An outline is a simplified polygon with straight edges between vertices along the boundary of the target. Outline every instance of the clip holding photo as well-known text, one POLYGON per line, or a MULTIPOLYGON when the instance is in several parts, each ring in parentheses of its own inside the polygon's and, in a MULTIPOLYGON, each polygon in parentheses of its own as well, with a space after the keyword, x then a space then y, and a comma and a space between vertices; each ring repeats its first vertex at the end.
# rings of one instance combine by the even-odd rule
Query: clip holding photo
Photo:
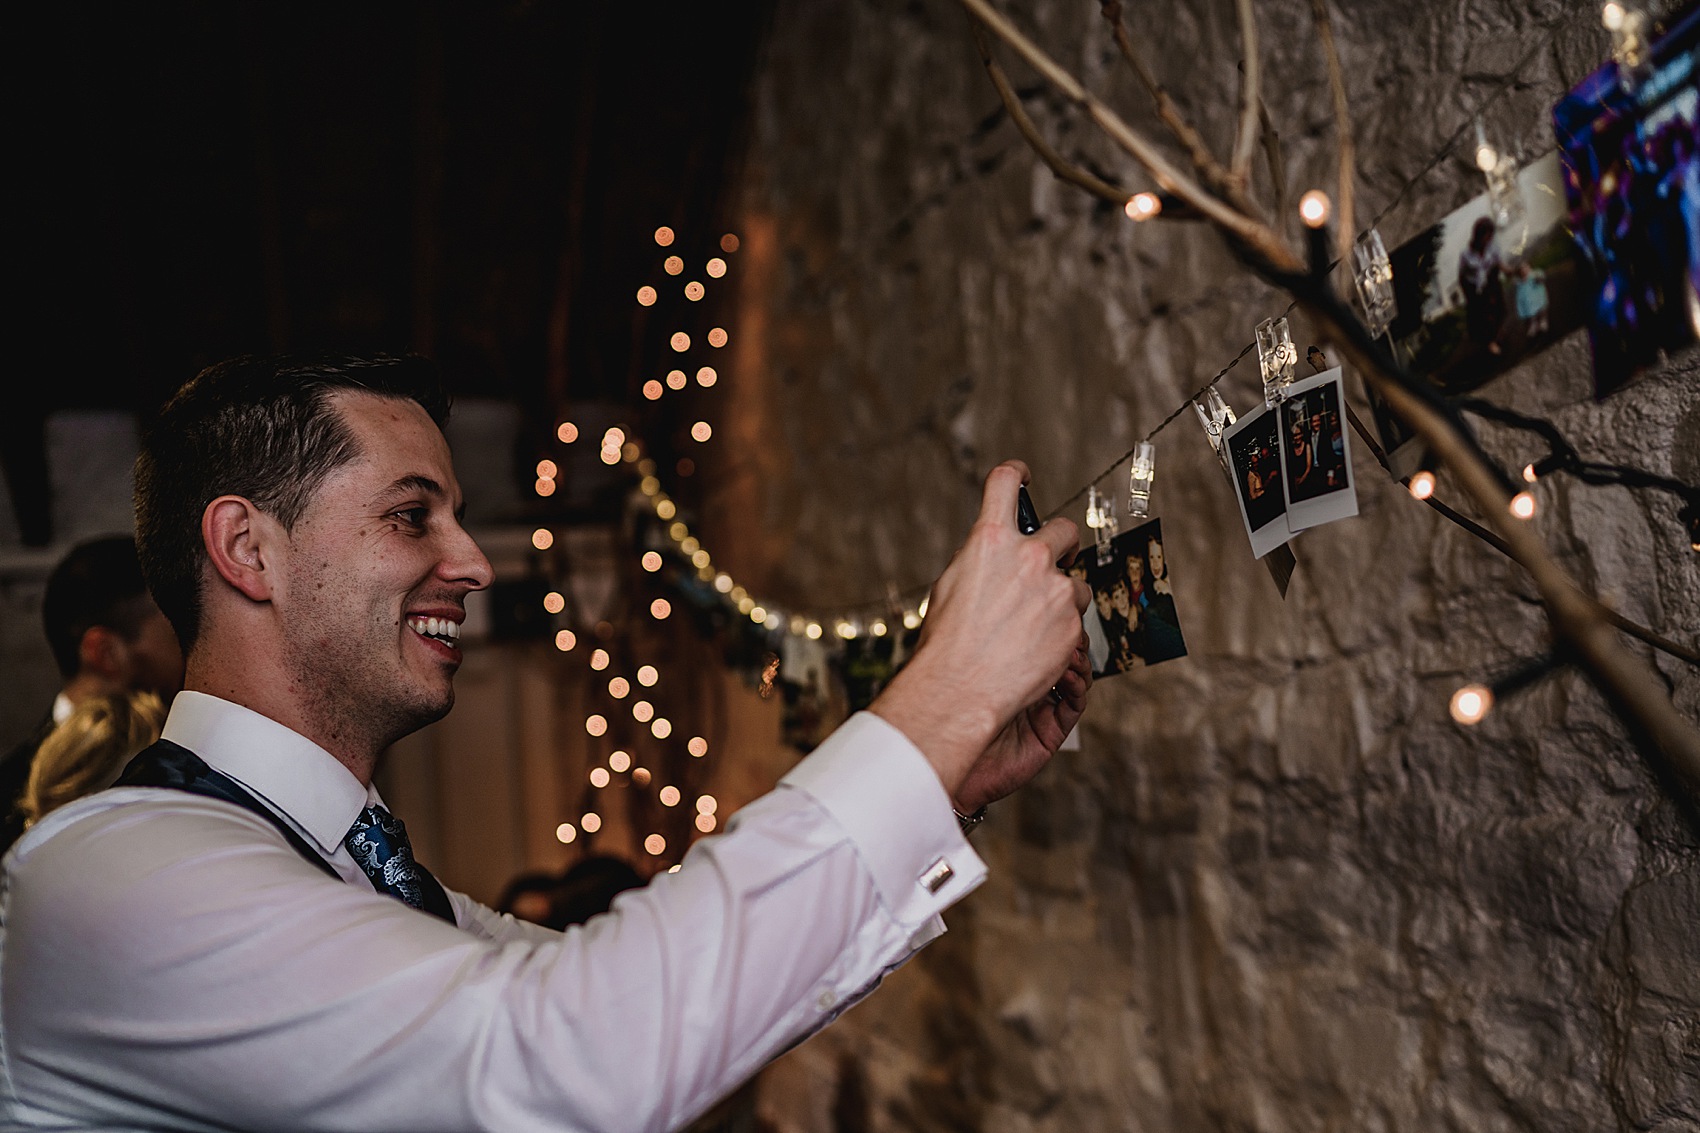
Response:
POLYGON ((1391 261, 1379 231, 1372 227, 1354 242, 1352 254, 1354 283, 1365 326, 1373 338, 1380 338, 1388 332, 1397 310, 1391 261))
POLYGON ((1111 545, 1120 526, 1114 512, 1113 498, 1099 493, 1094 484, 1088 487, 1088 500, 1085 524, 1094 532, 1097 564, 1101 566, 1108 564, 1112 555, 1111 545))
POLYGON ((1149 442, 1139 442, 1134 449, 1129 477, 1129 495, 1128 514, 1131 519, 1141 519, 1148 516, 1155 475, 1155 446, 1149 442))
POLYGON ((1265 320, 1256 327, 1256 344, 1259 356, 1266 406, 1273 408, 1282 400, 1286 388, 1293 381, 1298 355, 1291 336, 1288 318, 1282 317, 1265 320))

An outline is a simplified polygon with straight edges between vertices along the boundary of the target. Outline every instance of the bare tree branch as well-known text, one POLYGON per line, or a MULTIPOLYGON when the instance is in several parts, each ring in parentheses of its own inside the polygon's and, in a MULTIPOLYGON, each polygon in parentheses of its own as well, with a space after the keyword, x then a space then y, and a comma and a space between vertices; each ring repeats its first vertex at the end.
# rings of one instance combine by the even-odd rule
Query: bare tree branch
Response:
POLYGON ((1260 99, 1261 140, 1273 187, 1274 197, 1273 215, 1276 219, 1275 223, 1278 228, 1286 218, 1287 204, 1287 192, 1284 163, 1280 146, 1280 137, 1275 128, 1266 104, 1260 99))
POLYGON ((1186 119, 1172 98, 1146 65, 1132 43, 1122 16, 1123 0, 1101 0, 1101 12, 1111 28, 1113 38, 1123 57, 1152 98, 1157 114, 1186 151, 1205 187, 1249 216, 1258 217, 1259 212, 1247 193, 1245 184, 1235 179, 1227 167, 1215 158, 1199 133, 1186 119))
POLYGON ((1326 0, 1311 0, 1312 12, 1323 47, 1333 99, 1338 151, 1338 183, 1336 207, 1337 223, 1338 257, 1342 263, 1350 264, 1350 255, 1356 236, 1354 213, 1355 181, 1355 145, 1343 74, 1337 50, 1326 0))
POLYGON ((1258 137, 1261 76, 1258 41, 1252 0, 1236 0, 1241 28, 1243 48, 1243 77, 1241 93, 1241 108, 1237 138, 1232 155, 1231 169, 1233 176, 1243 184, 1247 183, 1258 137))
POLYGON ((1220 228, 1243 241, 1260 247, 1264 254, 1280 257, 1283 262, 1295 263, 1290 252, 1269 229, 1209 193, 1177 167, 1145 137, 1138 133, 985 0, 958 0, 978 21, 1012 48, 1071 101, 1077 105, 1119 145, 1149 171, 1160 188, 1175 195, 1220 228))
MULTIPOLYGON (((1452 419, 1418 392, 1414 380, 1398 372, 1322 276, 1310 274, 1277 232, 1214 196, 1185 175, 984 0, 958 1, 1092 118, 1116 142, 1148 170, 1160 186, 1193 207, 1216 226, 1237 256, 1267 281, 1288 291, 1363 377, 1412 428, 1434 456, 1455 475, 1480 512, 1490 518, 1511 557, 1528 572, 1543 599, 1556 638, 1565 643, 1639 739, 1670 764, 1694 800, 1700 800, 1700 732, 1677 712, 1652 667, 1622 648, 1608 612, 1579 588, 1550 556, 1530 524, 1510 516, 1509 493, 1501 477, 1452 419)), ((1250 0, 1238 0, 1247 44, 1247 76, 1234 172, 1245 169, 1256 137, 1258 107, 1255 32, 1250 19, 1250 0)))
POLYGON ((988 74, 1011 120, 1030 146, 1059 178, 1071 183, 1100 198, 1123 205, 1131 195, 1128 191, 1108 183, 1068 161, 1046 141, 1025 109, 1003 70, 993 57, 983 24, 975 23, 974 36, 988 74))

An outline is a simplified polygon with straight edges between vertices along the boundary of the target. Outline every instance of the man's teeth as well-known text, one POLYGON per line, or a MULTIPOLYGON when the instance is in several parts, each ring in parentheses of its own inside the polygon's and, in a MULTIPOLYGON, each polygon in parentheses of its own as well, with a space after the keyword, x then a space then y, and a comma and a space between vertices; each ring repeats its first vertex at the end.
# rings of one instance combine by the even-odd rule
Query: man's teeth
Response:
POLYGON ((432 617, 410 617, 408 621, 409 627, 421 635, 438 638, 451 643, 457 641, 460 633, 460 624, 449 619, 432 617))

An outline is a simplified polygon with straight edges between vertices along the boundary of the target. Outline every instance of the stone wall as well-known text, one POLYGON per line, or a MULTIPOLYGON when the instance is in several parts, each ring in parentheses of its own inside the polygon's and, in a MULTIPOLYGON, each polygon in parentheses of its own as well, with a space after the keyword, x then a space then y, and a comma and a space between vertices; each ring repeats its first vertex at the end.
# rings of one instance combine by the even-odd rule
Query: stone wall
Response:
MULTIPOLYGON (((1446 716, 1451 690, 1541 652, 1548 638, 1530 587, 1497 553, 1420 506, 1358 452, 1361 515, 1298 539, 1299 569, 1285 602, 1249 553, 1232 497, 1190 413, 1159 435, 1157 497, 1190 657, 1101 683, 1082 740, 976 833, 993 879, 951 915, 952 932, 838 1024, 767 1071, 760 1112, 780 1130, 1370 1130, 1700 1129, 1700 824, 1673 802, 1590 684, 1571 672, 1542 683, 1467 732, 1446 716)), ((1285 299, 1249 277, 1201 225, 1134 224, 1051 177, 1001 115, 958 8, 947 0, 839 0, 779 6, 757 82, 741 217, 742 309, 724 490, 705 530, 736 576, 779 600, 823 609, 927 584, 967 529, 986 468, 1012 454, 1030 462, 1040 510, 1057 507, 1236 354, 1285 299)), ((1401 192, 1490 95, 1489 127, 1529 158, 1552 148, 1546 108, 1607 49, 1592 4, 1373 2, 1335 7, 1359 144, 1360 207, 1393 246, 1481 189, 1462 146, 1401 192)), ((1538 486, 1540 532, 1579 578, 1636 619, 1691 644, 1700 625, 1700 570, 1666 498, 1556 479, 1538 486)), ((1601 404, 1592 401, 1585 341, 1575 338, 1487 387, 1492 399, 1553 417, 1586 454, 1692 478, 1700 471, 1700 369, 1682 360, 1601 404)), ((1238 48, 1231 3, 1214 0, 1137 10, 1140 49, 1219 149, 1230 139, 1238 48)), ((1260 5, 1270 108, 1283 138, 1289 199, 1333 179, 1328 92, 1305 3, 1260 5)), ((1026 0, 1005 7, 1067 66, 1143 126, 1156 129, 1089 1, 1026 0)), ((1059 148, 1135 188, 1145 183, 1068 108, 1042 92, 1028 104, 1059 148)), ((1700 717, 1700 674, 1664 655, 1652 658, 1688 718, 1700 717)), ((1225 377, 1222 390, 1241 411, 1257 400, 1255 358, 1225 377)), ((1511 468, 1537 453, 1521 437, 1487 435, 1511 468)))

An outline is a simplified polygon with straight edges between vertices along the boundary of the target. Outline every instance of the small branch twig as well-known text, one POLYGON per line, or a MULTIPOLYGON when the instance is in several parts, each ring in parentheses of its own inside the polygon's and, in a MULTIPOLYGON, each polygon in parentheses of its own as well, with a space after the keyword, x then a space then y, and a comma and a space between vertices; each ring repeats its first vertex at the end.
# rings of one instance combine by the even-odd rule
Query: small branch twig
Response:
POLYGON ((1287 210, 1287 192, 1284 163, 1280 146, 1280 138, 1266 104, 1260 100, 1261 140, 1273 188, 1274 198, 1273 215, 1277 218, 1285 217, 1287 210))
POLYGON ((1241 26, 1243 49, 1243 69, 1239 126, 1231 163, 1231 173, 1242 185, 1248 184, 1251 164, 1258 138, 1261 77, 1257 33, 1252 0, 1237 0, 1236 5, 1241 26))
POLYGON ((1152 98, 1158 116, 1183 147, 1205 187, 1249 216, 1256 217, 1260 215, 1246 191, 1246 185, 1233 177, 1229 169, 1216 159, 1197 130, 1186 119, 1175 102, 1146 65, 1132 43, 1122 16, 1123 0, 1101 0, 1102 14, 1111 27, 1112 36, 1123 57, 1152 98))
POLYGON ((1120 204, 1125 203, 1132 194, 1110 184, 1068 161, 1044 138, 1022 104, 1019 96, 991 52, 984 25, 977 22, 974 26, 974 37, 989 76, 1011 120, 1030 146, 1059 178, 1077 186, 1097 197, 1120 204))
POLYGON ((1336 206, 1338 243, 1338 257, 1342 263, 1351 264, 1350 256, 1356 236, 1354 212, 1355 186, 1355 145, 1344 80, 1326 0, 1311 0, 1312 11, 1324 52, 1333 99, 1333 106, 1337 132, 1338 166, 1338 182, 1336 206))

